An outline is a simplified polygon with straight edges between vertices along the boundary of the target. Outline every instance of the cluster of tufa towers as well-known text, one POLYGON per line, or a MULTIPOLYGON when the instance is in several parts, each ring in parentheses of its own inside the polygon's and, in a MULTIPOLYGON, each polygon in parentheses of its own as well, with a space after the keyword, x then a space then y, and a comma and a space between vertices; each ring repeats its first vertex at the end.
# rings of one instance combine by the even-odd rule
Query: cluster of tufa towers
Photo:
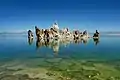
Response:
MULTIPOLYGON (((79 39, 82 38, 80 39, 90 38, 90 37, 87 31, 86 30, 82 32, 78 31, 80 30, 75 30, 71 32, 68 28, 63 28, 65 29, 60 30, 58 24, 56 22, 48 29, 39 29, 36 25, 35 28, 35 32, 37 39, 41 39, 39 40, 44 39, 57 39, 64 38, 75 39, 79 39)), ((28 32, 28 38, 33 38, 33 33, 30 29, 28 32)), ((93 38, 99 38, 99 33, 96 29, 96 31, 93 35, 93 38)))

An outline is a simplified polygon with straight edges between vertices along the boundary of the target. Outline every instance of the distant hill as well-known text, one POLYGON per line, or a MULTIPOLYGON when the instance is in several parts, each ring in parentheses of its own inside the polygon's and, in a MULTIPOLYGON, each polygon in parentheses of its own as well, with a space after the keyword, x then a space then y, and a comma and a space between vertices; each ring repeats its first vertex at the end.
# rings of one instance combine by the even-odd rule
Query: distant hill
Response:
POLYGON ((23 31, 25 32, 0 32, 0 34, 27 34, 27 31, 23 31))
POLYGON ((120 31, 112 32, 114 31, 109 31, 107 32, 99 32, 102 34, 120 34, 120 31))
MULTIPOLYGON (((112 31, 104 32, 100 31, 100 34, 109 34, 112 35, 110 34, 116 35, 114 34, 120 35, 120 31, 112 31)), ((23 31, 21 32, 0 32, 0 34, 27 34, 27 31, 23 31)), ((90 32, 88 33, 93 34, 95 32, 90 32)), ((33 33, 34 33, 34 32, 33 31, 33 33)))

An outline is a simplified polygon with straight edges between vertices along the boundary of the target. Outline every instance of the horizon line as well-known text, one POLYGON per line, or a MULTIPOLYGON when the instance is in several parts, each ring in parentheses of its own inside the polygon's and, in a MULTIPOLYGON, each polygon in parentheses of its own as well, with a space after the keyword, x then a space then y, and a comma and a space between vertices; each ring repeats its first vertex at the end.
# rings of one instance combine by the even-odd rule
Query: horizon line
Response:
MULTIPOLYGON (((23 33, 27 33, 29 31, 17 31, 19 32, 13 31, 4 31, 0 32, 0 34, 10 34, 8 33, 12 34, 17 33, 15 34, 19 33, 17 34, 23 33)), ((109 33, 109 34, 113 33, 117 33, 118 34, 119 33, 120 35, 120 31, 98 31, 101 33, 109 33)), ((89 31, 89 33, 95 33, 93 31, 89 31)), ((35 33, 35 31, 31 31, 34 33, 35 33)))

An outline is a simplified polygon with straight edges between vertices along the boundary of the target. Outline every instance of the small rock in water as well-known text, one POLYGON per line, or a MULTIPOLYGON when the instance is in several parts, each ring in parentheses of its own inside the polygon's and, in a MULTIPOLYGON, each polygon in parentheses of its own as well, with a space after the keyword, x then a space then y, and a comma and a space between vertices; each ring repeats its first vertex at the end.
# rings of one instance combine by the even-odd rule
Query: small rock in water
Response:
POLYGON ((70 71, 68 68, 67 71, 70 71))
POLYGON ((48 72, 47 71, 46 75, 50 76, 54 75, 52 73, 48 72))
POLYGON ((69 80, 71 79, 67 77, 67 80, 69 80))
POLYGON ((90 78, 91 78, 91 75, 87 76, 90 78))
POLYGON ((101 74, 99 73, 95 74, 98 76, 101 74))

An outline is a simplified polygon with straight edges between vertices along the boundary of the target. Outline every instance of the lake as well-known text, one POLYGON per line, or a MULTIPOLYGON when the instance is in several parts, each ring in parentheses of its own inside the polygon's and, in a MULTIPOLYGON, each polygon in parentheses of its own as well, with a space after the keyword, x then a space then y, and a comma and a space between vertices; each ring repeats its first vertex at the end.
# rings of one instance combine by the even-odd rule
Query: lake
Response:
POLYGON ((13 80, 18 80, 18 78, 23 78, 20 80, 26 80, 26 78, 29 80, 33 79, 34 80, 43 80, 41 79, 48 80, 120 80, 120 36, 101 36, 99 40, 95 40, 91 38, 90 39, 82 40, 55 40, 37 41, 36 38, 32 39, 28 39, 26 34, 23 35, 19 34, 6 34, 4 35, 0 35, 0 69, 1 73, 0 76, 0 80, 13 80))

